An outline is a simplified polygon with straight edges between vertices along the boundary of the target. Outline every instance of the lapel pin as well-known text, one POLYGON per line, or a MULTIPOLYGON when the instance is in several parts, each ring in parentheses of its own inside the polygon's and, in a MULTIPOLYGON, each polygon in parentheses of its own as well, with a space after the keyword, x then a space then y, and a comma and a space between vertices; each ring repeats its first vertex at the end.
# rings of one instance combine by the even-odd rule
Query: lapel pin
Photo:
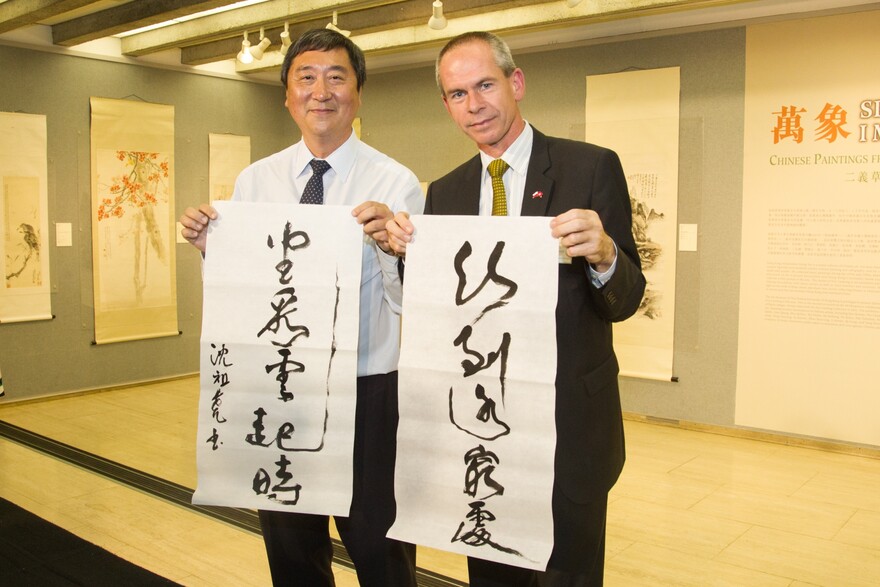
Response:
POLYGON ((542 191, 537 191, 532 194, 532 199, 539 199, 543 197, 543 195, 544 195, 542 191))

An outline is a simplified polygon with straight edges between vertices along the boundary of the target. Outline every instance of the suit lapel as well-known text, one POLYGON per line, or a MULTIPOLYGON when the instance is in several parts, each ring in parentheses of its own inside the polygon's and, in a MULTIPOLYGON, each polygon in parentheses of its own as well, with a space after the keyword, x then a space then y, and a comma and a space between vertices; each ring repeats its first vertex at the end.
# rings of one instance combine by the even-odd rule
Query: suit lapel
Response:
POLYGON ((479 154, 461 167, 458 172, 458 179, 451 184, 451 188, 443 196, 445 203, 442 208, 442 214, 459 215, 479 215, 479 211, 481 180, 481 163, 479 154))
POLYGON ((464 171, 465 173, 461 191, 458 195, 461 206, 461 210, 455 213, 469 215, 479 215, 480 211, 481 174, 482 170, 480 156, 476 155, 468 164, 464 171))
POLYGON ((546 174, 550 169, 550 154, 547 137, 532 127, 533 136, 532 141, 532 155, 529 159, 529 169, 526 175, 526 186, 523 192, 523 205, 520 214, 524 216, 546 216, 550 205, 550 200, 553 196, 553 180, 546 174))
POLYGON ((553 192, 554 181, 547 174, 551 165, 547 137, 533 128, 533 143, 526 180, 521 211, 521 216, 546 216, 553 192))

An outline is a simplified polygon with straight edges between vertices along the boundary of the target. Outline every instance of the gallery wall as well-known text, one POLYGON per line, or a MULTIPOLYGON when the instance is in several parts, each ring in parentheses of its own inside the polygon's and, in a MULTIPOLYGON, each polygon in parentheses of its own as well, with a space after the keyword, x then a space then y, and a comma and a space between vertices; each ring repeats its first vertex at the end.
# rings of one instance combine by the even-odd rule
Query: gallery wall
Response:
POLYGON ((48 208, 50 233, 47 238, 53 320, 0 324, 0 361, 7 401, 145 381, 197 372, 201 304, 201 271, 198 253, 188 244, 176 244, 179 336, 95 346, 90 210, 90 96, 174 105, 175 111, 175 194, 178 213, 188 206, 208 199, 208 133, 230 133, 251 136, 252 157, 264 157, 297 139, 299 134, 283 106, 282 85, 266 85, 10 47, 0 46, 0 111, 46 115, 48 139, 48 208), (72 223, 72 247, 55 247, 54 223, 72 223))
MULTIPOLYGON (((9 400, 193 373, 198 369, 197 345, 200 325, 201 292, 198 256, 188 245, 178 245, 178 284, 180 337, 93 346, 89 209, 89 96, 139 99, 176 106, 177 212, 207 198, 207 133, 227 132, 252 136, 253 159, 272 153, 296 139, 296 130, 282 104, 281 88, 5 47, 0 47, 4 78, 19 82, 0 86, 0 110, 47 114, 49 134, 49 221, 74 224, 74 247, 52 249, 52 302, 55 321, 0 325, 0 361, 9 400)), ((673 66, 681 67, 680 185, 678 222, 699 225, 698 251, 678 253, 674 373, 678 382, 622 379, 623 410, 657 417, 731 426, 734 421, 742 182, 743 108, 745 29, 741 28, 515 54, 526 76, 525 118, 546 134, 584 140, 586 75, 673 66)), ((441 104, 431 65, 368 76, 361 113, 362 139, 411 168, 422 181, 434 180, 475 153, 475 148, 453 124, 441 104)))

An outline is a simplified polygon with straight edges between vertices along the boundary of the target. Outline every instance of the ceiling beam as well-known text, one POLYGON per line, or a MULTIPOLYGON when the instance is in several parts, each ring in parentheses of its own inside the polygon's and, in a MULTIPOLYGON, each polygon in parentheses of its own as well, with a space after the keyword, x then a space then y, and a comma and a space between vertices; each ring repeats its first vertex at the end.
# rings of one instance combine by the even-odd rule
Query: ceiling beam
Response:
POLYGON ((148 2, 130 2, 51 26, 54 45, 71 46, 131 30, 208 10, 229 4, 229 0, 152 0, 148 2))
POLYGON ((7 0, 0 4, 0 34, 8 32, 20 27, 33 24, 41 20, 53 17, 93 3, 97 0, 7 0))
MULTIPOLYGON (((356 35, 385 31, 402 27, 426 26, 432 11, 431 1, 422 0, 401 0, 393 5, 378 6, 370 9, 358 10, 338 15, 338 26, 342 29, 350 30, 356 35)), ((183 48, 181 52, 181 63, 188 65, 197 65, 235 57, 241 48, 242 34, 246 29, 241 24, 237 36, 199 44, 183 48)), ((560 1, 552 0, 444 0, 444 14, 449 18, 457 18, 483 13, 492 8, 510 8, 560 1)), ((324 27, 330 20, 326 16, 321 19, 302 21, 291 24, 290 32, 292 41, 308 29, 324 27)), ((284 29, 280 27, 271 28, 267 27, 264 33, 273 42, 272 49, 280 47, 279 33, 284 29)), ((259 39, 255 37, 250 37, 251 44, 255 44, 259 39)), ((250 27, 249 33, 256 32, 258 28, 250 27)))
POLYGON ((232 11, 216 14, 123 38, 121 44, 122 53, 129 56, 139 56, 176 47, 182 47, 239 35, 245 30, 255 30, 262 26, 268 27, 281 25, 286 21, 292 23, 320 18, 330 19, 335 10, 340 14, 350 11, 398 3, 405 0, 270 0, 269 2, 248 6, 232 11))
POLYGON ((515 6, 508 3, 499 10, 492 12, 478 12, 455 18, 448 18, 447 27, 437 32, 423 25, 377 32, 368 32, 351 37, 363 51, 375 54, 430 46, 467 32, 478 30, 486 30, 502 35, 514 32, 520 33, 543 30, 568 28, 615 20, 629 19, 668 12, 701 8, 722 4, 731 4, 754 1, 749 0, 608 0, 604 2, 595 0, 587 0, 574 7, 569 7, 565 1, 538 3, 528 2, 515 6))
MULTIPOLYGON (((474 30, 488 30, 502 35, 532 33, 593 25, 602 25, 627 20, 635 23, 632 28, 639 29, 642 25, 638 23, 645 17, 685 10, 749 3, 753 0, 679 0, 675 2, 668 0, 623 0, 609 1, 602 5, 594 1, 584 1, 573 9, 561 1, 536 4, 530 1, 511 9, 509 3, 497 10, 488 12, 482 11, 455 18, 448 18, 447 28, 438 31, 428 28, 425 23, 370 32, 353 34, 351 38, 364 51, 368 60, 400 51, 430 50, 432 60, 441 46, 452 37, 474 30)), ((262 59, 246 65, 236 62, 236 71, 241 74, 265 72, 280 67, 282 60, 278 51, 265 53, 262 59)), ((236 49, 240 49, 240 39, 236 49)))
MULTIPOLYGON (((401 47, 409 49, 432 47, 439 49, 446 41, 459 34, 475 30, 490 30, 500 32, 510 28, 522 27, 527 30, 534 28, 540 28, 551 22, 557 25, 563 24, 567 18, 574 18, 566 4, 557 0, 521 3, 515 8, 510 8, 511 2, 494 2, 504 5, 493 11, 467 11, 465 16, 449 17, 454 13, 447 13, 448 24, 446 29, 438 30, 430 29, 427 25, 428 14, 414 24, 411 20, 403 26, 393 27, 361 33, 356 29, 351 38, 367 55, 378 54, 401 47)), ((236 62, 236 71, 242 74, 264 72, 280 67, 283 59, 277 51, 264 53, 263 58, 246 65, 236 62)), ((340 22, 339 24, 349 28, 346 23, 340 22)), ((241 49, 239 40, 236 51, 241 49)))

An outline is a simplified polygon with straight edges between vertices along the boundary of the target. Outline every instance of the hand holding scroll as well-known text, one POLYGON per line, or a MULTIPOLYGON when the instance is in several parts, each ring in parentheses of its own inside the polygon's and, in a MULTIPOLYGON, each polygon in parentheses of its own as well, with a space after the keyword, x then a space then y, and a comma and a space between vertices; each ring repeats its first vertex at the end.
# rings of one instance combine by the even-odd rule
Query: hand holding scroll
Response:
POLYGON ((414 231, 414 227, 407 212, 398 212, 386 225, 386 229, 388 236, 388 240, 390 247, 398 256, 405 257, 407 243, 412 242, 414 231))
POLYGON ((203 253, 206 249, 207 229, 209 222, 217 219, 217 211, 209 204, 201 204, 198 208, 188 207, 178 221, 183 225, 181 234, 187 241, 203 253))
POLYGON ((616 250, 612 239, 604 230, 602 222, 597 213, 593 210, 579 209, 572 209, 554 218, 550 224, 553 237, 559 238, 562 246, 566 247, 567 254, 571 257, 583 256, 599 273, 603 273, 609 269, 616 258, 616 250))
POLYGON ((374 201, 367 201, 354 208, 351 213, 362 227, 365 234, 373 239, 382 250, 387 253, 392 253, 391 249, 388 242, 388 236, 386 230, 386 224, 393 218, 393 213, 388 206, 382 203, 374 201))

